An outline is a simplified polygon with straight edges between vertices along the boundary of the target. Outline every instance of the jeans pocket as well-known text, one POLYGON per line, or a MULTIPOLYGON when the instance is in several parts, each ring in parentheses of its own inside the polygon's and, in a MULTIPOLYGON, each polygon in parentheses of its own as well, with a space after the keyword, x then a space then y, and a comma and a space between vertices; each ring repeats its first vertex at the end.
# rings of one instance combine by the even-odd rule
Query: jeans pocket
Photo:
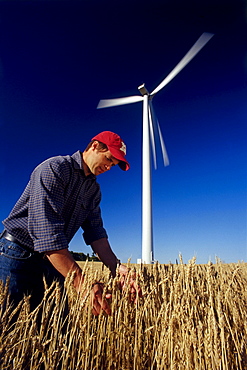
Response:
POLYGON ((11 259, 20 260, 26 260, 29 258, 33 255, 33 253, 26 250, 17 244, 13 242, 11 242, 3 238, 1 239, 0 240, 0 253, 1 255, 11 259))

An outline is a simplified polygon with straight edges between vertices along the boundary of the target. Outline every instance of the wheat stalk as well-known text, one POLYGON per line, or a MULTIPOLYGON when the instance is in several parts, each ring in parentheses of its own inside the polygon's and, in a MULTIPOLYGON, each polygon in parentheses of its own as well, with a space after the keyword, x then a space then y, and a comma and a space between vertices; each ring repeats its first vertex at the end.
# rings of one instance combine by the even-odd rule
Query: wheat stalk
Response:
POLYGON ((8 297, 7 286, 0 284, 0 370, 28 370, 54 369, 117 370, 121 369, 140 370, 180 369, 187 370, 231 369, 242 370, 247 369, 247 263, 225 264, 218 260, 216 264, 197 265, 194 257, 185 265, 180 255, 180 263, 175 265, 163 265, 157 264, 146 266, 129 264, 129 269, 135 269, 138 282, 144 296, 138 299, 136 304, 129 302, 129 290, 119 291, 118 277, 110 279, 108 269, 102 268, 96 269, 96 264, 87 263, 84 267, 83 274, 82 295, 78 295, 73 288, 73 275, 67 276, 66 290, 62 291, 55 281, 50 287, 46 286, 44 299, 35 310, 30 311, 29 297, 25 297, 15 309, 11 307, 8 297), (89 299, 90 286, 95 279, 105 282, 105 289, 112 292, 111 308, 112 316, 106 316, 102 313, 98 317, 92 316, 89 299))

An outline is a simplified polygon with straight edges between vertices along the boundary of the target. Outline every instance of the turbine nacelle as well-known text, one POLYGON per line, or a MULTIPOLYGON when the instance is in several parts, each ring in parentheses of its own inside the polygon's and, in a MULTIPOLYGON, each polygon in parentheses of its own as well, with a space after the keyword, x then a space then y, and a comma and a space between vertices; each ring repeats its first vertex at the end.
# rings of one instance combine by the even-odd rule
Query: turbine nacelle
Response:
POLYGON ((138 89, 140 92, 142 96, 147 95, 149 96, 149 93, 145 86, 145 84, 143 84, 139 86, 138 89))

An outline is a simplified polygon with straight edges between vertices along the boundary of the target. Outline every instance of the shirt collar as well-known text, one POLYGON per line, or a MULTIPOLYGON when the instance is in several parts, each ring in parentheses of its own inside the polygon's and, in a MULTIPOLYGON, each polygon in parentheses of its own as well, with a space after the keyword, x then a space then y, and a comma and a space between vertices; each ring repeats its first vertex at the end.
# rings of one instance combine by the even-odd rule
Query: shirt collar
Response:
POLYGON ((95 175, 91 174, 87 176, 85 176, 85 175, 82 163, 82 153, 79 149, 78 151, 74 153, 71 157, 73 158, 73 166, 75 170, 81 170, 83 172, 84 176, 88 178, 92 178, 95 179, 96 177, 95 175))

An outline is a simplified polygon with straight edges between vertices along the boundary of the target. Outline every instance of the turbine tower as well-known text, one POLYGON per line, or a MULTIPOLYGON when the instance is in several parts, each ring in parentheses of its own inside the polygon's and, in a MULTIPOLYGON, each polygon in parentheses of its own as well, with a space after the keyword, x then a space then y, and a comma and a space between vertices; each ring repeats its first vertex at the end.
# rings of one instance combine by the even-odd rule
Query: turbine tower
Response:
POLYGON ((150 144, 151 143, 153 151, 154 163, 156 169, 156 155, 154 134, 155 130, 158 132, 165 166, 169 165, 169 161, 164 142, 158 122, 155 118, 152 106, 152 98, 173 79, 195 56, 206 44, 211 38, 214 35, 210 33, 203 33, 200 37, 183 58, 161 83, 150 93, 147 90, 144 84, 138 87, 139 91, 142 95, 125 97, 113 99, 107 99, 101 100, 96 108, 103 108, 116 106, 143 101, 143 132, 142 155, 142 263, 149 264, 154 261, 153 246, 152 215, 152 200, 151 177, 150 144))

